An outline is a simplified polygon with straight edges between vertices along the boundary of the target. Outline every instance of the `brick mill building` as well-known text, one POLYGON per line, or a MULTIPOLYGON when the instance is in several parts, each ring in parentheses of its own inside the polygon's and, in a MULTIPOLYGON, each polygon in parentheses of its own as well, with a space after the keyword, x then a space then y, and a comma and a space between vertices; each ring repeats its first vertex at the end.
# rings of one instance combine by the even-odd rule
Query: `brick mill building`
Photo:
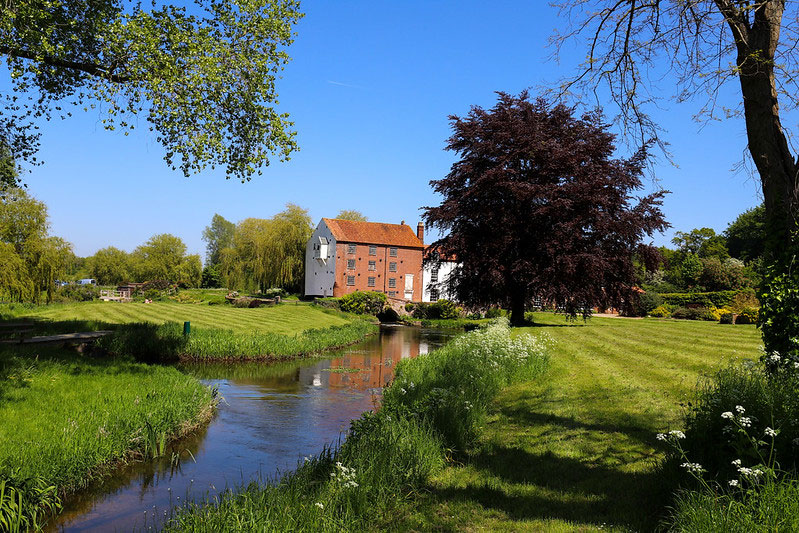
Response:
POLYGON ((308 242, 306 249, 305 276, 305 296, 330 296, 339 297, 358 290, 384 292, 388 297, 419 302, 422 298, 422 273, 424 226, 419 222, 416 233, 403 222, 399 224, 376 223, 323 218, 308 242))

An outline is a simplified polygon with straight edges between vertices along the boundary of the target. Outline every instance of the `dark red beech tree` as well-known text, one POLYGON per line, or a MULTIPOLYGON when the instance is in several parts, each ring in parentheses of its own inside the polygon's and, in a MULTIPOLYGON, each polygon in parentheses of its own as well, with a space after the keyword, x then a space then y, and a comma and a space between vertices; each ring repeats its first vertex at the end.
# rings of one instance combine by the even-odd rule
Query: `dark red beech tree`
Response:
POLYGON ((637 198, 631 194, 642 187, 641 177, 648 157, 646 146, 628 159, 614 159, 614 139, 599 110, 575 118, 574 109, 561 104, 553 105, 544 99, 531 100, 526 90, 517 97, 500 92, 497 104, 489 110, 474 106, 466 117, 449 116, 453 131, 446 148, 460 156, 444 179, 431 181, 434 190, 444 196, 440 206, 425 208, 424 220, 447 235, 433 244, 443 257, 456 255, 460 264, 444 282, 460 301, 473 305, 501 304, 511 308, 511 324, 523 325, 525 305, 534 297, 563 307, 569 315, 588 314, 588 307, 625 307, 633 303, 635 278, 634 255, 651 265, 657 258, 657 249, 641 241, 668 227, 660 208, 664 191, 637 198))

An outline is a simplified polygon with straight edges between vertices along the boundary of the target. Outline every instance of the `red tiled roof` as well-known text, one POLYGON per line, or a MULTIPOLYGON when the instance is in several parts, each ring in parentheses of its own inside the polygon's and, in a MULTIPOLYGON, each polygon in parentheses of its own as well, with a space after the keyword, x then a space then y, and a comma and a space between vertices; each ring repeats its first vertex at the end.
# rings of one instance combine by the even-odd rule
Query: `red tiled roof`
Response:
POLYGON ((439 257, 441 261, 458 262, 457 256, 453 254, 443 254, 437 250, 437 247, 431 245, 426 247, 424 254, 425 258, 426 259, 434 253, 438 253, 439 257))
POLYGON ((347 220, 322 218, 338 242, 345 242, 393 246, 409 248, 425 248, 424 244, 419 240, 411 227, 407 225, 355 221, 347 220))

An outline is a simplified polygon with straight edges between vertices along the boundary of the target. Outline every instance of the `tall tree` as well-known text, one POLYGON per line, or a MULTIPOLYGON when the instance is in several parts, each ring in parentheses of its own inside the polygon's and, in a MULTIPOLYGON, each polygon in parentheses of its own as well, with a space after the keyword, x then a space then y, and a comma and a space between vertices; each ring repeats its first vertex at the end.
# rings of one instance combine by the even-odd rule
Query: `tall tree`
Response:
POLYGON ((136 248, 131 255, 134 270, 139 281, 162 280, 191 287, 199 286, 201 279, 201 266, 199 256, 195 255, 186 255, 186 245, 180 238, 170 234, 158 234, 153 236, 145 243, 136 248))
POLYGON ((132 276, 131 261, 128 254, 124 251, 114 247, 107 247, 97 251, 89 260, 91 276, 101 285, 118 284, 122 282, 131 280, 132 276))
POLYGON ((262 291, 274 287, 281 287, 291 291, 299 290, 304 273, 305 246, 313 231, 307 210, 293 204, 287 204, 286 209, 270 219, 248 218, 238 223, 231 247, 222 251, 222 270, 228 286, 232 288, 243 288, 262 291))
POLYGON ((497 103, 490 111, 474 106, 466 117, 450 116, 453 131, 446 148, 459 156, 446 178, 431 182, 435 191, 444 197, 440 206, 426 208, 424 218, 431 225, 439 228, 447 235, 433 244, 445 255, 456 255, 461 262, 450 277, 451 287, 462 302, 481 305, 503 303, 510 306, 512 324, 523 324, 526 301, 535 297, 564 307, 572 316, 591 307, 629 306, 632 302, 635 279, 634 254, 650 265, 658 255, 653 247, 641 244, 642 239, 668 227, 659 208, 664 191, 634 200, 630 194, 641 187, 641 174, 648 155, 644 148, 629 159, 613 159, 614 138, 598 111, 575 118, 573 109, 538 99, 532 102, 525 91, 518 98, 501 92, 497 103))
POLYGON ((341 210, 336 217, 338 219, 356 221, 361 221, 365 222, 369 219, 359 211, 355 210, 341 210))
POLYGON ((48 301, 52 299, 55 280, 63 276, 74 257, 70 244, 60 238, 48 235, 49 223, 46 205, 32 197, 23 189, 15 187, 5 188, 5 194, 0 196, 0 243, 4 244, 2 251, 10 255, 1 263, 12 271, 3 276, 2 284, 12 299, 17 298, 21 301, 29 301, 38 302, 42 294, 46 294, 48 301), (9 253, 13 249, 13 256, 9 253))
POLYGON ((146 4, 115 0, 56 1, 18 0, 4 3, 0 15, 0 54, 5 56, 13 92, 7 95, 0 119, 0 140, 19 159, 35 164, 38 146, 37 119, 71 115, 69 108, 102 109, 101 122, 106 129, 132 130, 142 114, 164 148, 167 165, 188 175, 209 166, 225 166, 228 175, 247 180, 269 162, 272 153, 285 160, 296 147, 288 116, 274 109, 277 103, 276 78, 289 59, 285 49, 293 40, 292 25, 301 17, 298 0, 198 0, 190 7, 161 2, 146 4))
POLYGON ((765 226, 765 209, 762 204, 739 215, 727 228, 723 234, 726 238, 730 254, 735 257, 745 261, 752 261, 762 256, 764 252, 765 226))
POLYGON ((210 225, 203 230, 202 238, 206 243, 206 260, 210 266, 218 265, 221 259, 220 255, 222 250, 230 246, 235 232, 235 224, 227 220, 219 214, 214 214, 210 225))
POLYGON ((597 85, 604 85, 621 111, 622 122, 637 133, 642 141, 658 134, 658 127, 647 115, 647 107, 659 99, 660 81, 666 73, 677 77, 674 95, 679 100, 687 100, 704 93, 709 97, 700 114, 713 115, 735 111, 735 106, 719 104, 718 95, 724 82, 737 81, 742 101, 738 108, 745 120, 749 153, 759 175, 765 201, 767 273, 761 297, 761 321, 767 351, 793 355, 799 361, 799 323, 794 317, 799 311, 799 292, 791 289, 799 284, 799 269, 795 268, 799 246, 799 160, 792 151, 781 119, 780 108, 796 109, 799 101, 799 6, 784 0, 669 0, 650 2, 638 0, 565 0, 559 4, 571 21, 569 29, 555 39, 561 45, 576 39, 588 48, 586 61, 576 76, 565 83, 565 89, 597 94, 597 85), (653 88, 651 80, 659 80, 653 88))

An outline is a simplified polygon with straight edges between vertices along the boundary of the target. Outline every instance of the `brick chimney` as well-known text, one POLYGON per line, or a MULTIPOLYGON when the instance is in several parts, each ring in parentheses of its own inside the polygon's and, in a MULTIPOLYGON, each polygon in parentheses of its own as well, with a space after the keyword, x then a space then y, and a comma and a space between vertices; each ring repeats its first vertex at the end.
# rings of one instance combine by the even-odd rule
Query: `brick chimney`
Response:
POLYGON ((424 243, 424 225, 422 222, 418 222, 417 227, 417 236, 419 240, 423 243, 424 243))

